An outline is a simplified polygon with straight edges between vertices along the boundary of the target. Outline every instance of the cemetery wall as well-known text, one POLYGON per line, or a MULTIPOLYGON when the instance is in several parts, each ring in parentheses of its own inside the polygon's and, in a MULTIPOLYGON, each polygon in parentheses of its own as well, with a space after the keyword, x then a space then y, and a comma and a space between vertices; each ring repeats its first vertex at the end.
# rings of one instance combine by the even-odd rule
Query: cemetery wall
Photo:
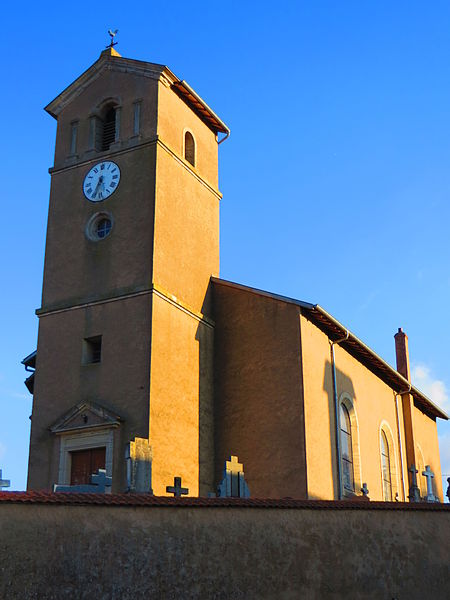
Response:
POLYGON ((436 600, 449 598, 450 572, 450 506, 390 504, 360 501, 336 502, 285 500, 172 499, 148 496, 15 493, 0 493, 0 598, 40 599, 131 599, 140 598, 263 599, 318 598, 411 599, 427 597, 436 600))

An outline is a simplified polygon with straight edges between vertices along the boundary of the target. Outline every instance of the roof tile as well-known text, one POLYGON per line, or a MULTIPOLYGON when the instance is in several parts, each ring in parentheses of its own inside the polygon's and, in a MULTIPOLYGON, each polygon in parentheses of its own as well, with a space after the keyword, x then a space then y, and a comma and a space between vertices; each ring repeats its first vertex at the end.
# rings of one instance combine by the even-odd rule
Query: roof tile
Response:
POLYGON ((255 498, 248 499, 236 498, 219 498, 187 497, 181 498, 154 496, 150 494, 120 494, 45 492, 46 491, 12 492, 0 492, 0 503, 9 503, 74 505, 128 506, 210 508, 232 507, 237 508, 267 508, 278 509, 283 508, 304 509, 341 510, 437 510, 450 511, 450 504, 430 503, 414 503, 392 502, 349 500, 332 501, 328 500, 305 500, 290 498, 273 499, 255 498))

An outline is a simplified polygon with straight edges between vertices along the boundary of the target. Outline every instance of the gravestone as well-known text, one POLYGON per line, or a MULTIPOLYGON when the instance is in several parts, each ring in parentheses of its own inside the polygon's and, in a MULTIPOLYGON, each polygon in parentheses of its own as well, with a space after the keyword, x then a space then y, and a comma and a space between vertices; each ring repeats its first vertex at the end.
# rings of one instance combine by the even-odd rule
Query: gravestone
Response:
POLYGON ((239 463, 238 456, 230 456, 229 460, 225 461, 223 479, 218 488, 218 497, 232 497, 249 498, 250 494, 249 489, 244 477, 243 464, 239 463))
POLYGON ((182 497, 180 496, 185 495, 189 494, 189 488, 183 488, 181 484, 181 477, 174 477, 174 485, 172 486, 166 486, 166 492, 171 493, 176 497, 182 497))
POLYGON ((56 484, 52 487, 54 492, 90 493, 110 493, 112 484, 112 478, 106 475, 106 469, 99 469, 97 473, 94 473, 91 477, 91 484, 69 485, 62 485, 56 484))
POLYGON ((1 492, 1 488, 5 488, 10 487, 10 480, 6 480, 2 479, 2 471, 0 468, 0 490, 1 492))
POLYGON ((364 497, 368 498, 369 491, 367 485, 367 483, 363 483, 361 490, 362 493, 364 497))
POLYGON ((427 494, 425 500, 428 502, 436 502, 437 500, 433 492, 433 488, 432 479, 434 478, 434 474, 431 470, 430 466, 426 465, 425 469, 422 473, 422 474, 426 479, 427 490, 427 494))
POLYGON ((152 449, 148 440, 144 438, 136 438, 127 445, 125 454, 127 467, 127 491, 133 493, 148 493, 152 494, 151 478, 152 474, 152 449))
POLYGON ((411 473, 411 484, 409 488, 409 493, 408 497, 410 502, 420 502, 421 498, 419 489, 417 485, 417 481, 416 476, 418 472, 414 464, 407 470, 411 473))

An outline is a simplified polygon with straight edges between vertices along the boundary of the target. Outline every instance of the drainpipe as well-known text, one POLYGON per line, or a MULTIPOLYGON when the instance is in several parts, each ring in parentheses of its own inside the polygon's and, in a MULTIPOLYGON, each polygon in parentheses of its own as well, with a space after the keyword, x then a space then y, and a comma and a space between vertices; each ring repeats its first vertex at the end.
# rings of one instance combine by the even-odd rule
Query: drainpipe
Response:
POLYGON ((335 341, 329 340, 331 352, 331 358, 333 382, 335 412, 336 442, 336 455, 338 479, 338 500, 342 499, 342 475, 341 458, 340 435, 340 423, 339 408, 336 373, 335 358, 335 352, 334 347, 335 345, 347 340, 349 336, 349 330, 346 330, 346 336, 335 341))

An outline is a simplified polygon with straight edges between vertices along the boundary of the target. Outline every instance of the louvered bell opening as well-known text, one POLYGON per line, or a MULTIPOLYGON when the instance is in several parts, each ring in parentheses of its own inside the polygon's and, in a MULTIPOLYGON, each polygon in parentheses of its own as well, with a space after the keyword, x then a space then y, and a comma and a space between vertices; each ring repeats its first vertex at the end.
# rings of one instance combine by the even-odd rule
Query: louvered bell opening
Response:
POLYGON ((116 117, 116 113, 114 108, 111 108, 106 114, 103 124, 102 151, 108 150, 115 139, 116 117))

